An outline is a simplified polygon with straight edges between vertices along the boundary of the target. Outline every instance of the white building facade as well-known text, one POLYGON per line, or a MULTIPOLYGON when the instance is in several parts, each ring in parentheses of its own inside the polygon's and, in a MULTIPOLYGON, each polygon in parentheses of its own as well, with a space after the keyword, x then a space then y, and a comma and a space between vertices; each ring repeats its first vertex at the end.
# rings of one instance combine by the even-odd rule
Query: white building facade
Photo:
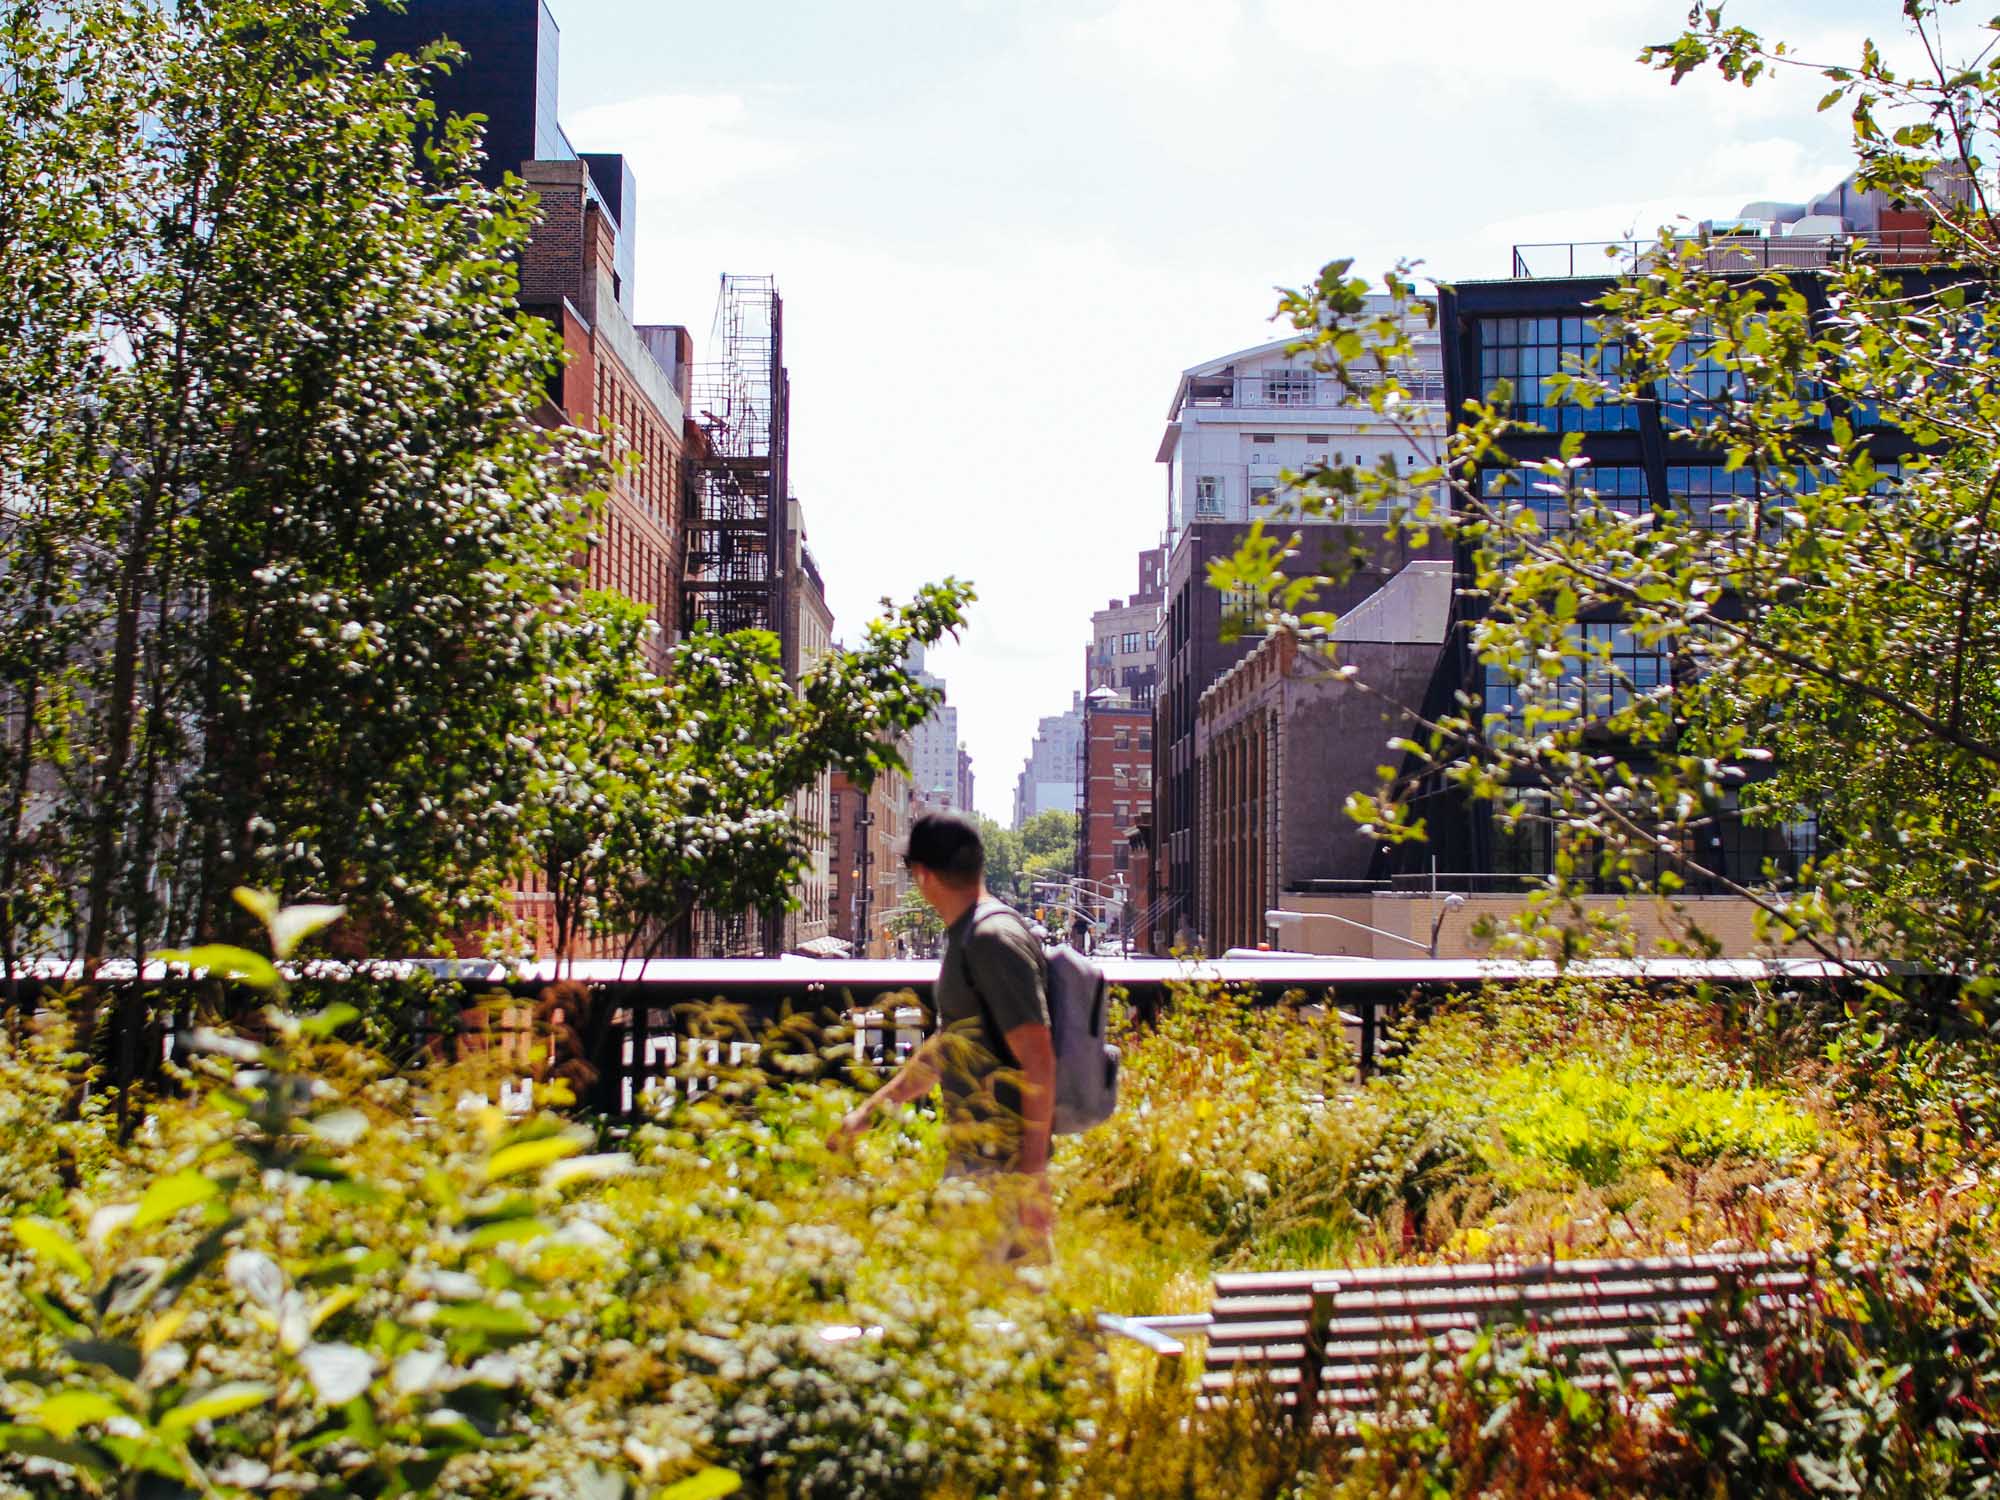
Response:
MULTIPOLYGON (((1417 361, 1397 376, 1411 397, 1399 416, 1379 415, 1357 403, 1336 377, 1313 370, 1308 359, 1288 354, 1294 340, 1281 340, 1224 356, 1186 370, 1178 383, 1157 457, 1166 472, 1168 551, 1192 524, 1288 519, 1284 473, 1302 474, 1323 466, 1377 467, 1387 460, 1402 471, 1422 467, 1434 453, 1443 397, 1442 355, 1434 326, 1412 324, 1417 361)), ((1388 298, 1371 298, 1377 312, 1390 311, 1388 298)), ((1323 520, 1379 519, 1351 513, 1323 520)))
POLYGON ((1084 728, 1081 694, 1074 694, 1072 706, 1065 714, 1043 717, 1015 789, 1013 825, 1017 830, 1037 814, 1048 811, 1077 812, 1077 789, 1084 728))

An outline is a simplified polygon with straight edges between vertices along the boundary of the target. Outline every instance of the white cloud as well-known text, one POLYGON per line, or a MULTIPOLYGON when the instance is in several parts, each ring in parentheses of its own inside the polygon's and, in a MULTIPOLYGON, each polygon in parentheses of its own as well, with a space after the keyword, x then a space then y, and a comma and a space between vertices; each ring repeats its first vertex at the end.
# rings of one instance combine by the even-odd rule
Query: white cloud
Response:
POLYGON ((1118 0, 1088 19, 1067 22, 1060 33, 1078 60, 1095 69, 1109 69, 1119 81, 1135 81, 1134 74, 1185 84, 1219 81, 1237 68, 1243 23, 1241 0, 1118 0))
POLYGON ((750 177, 799 166, 809 153, 800 142, 765 137, 751 127, 752 111, 746 98, 736 93, 679 93, 643 97, 581 110, 566 123, 566 131, 579 149, 621 152, 668 174, 653 185, 658 202, 718 193, 750 177))

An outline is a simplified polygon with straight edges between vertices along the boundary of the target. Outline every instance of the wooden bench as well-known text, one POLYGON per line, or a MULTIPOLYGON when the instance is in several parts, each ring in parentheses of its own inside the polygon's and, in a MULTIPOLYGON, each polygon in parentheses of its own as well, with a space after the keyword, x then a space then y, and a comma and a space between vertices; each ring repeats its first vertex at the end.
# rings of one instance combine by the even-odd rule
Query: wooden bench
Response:
POLYGON ((1201 1387, 1210 1399, 1253 1385, 1287 1408, 1351 1417, 1374 1411, 1434 1355, 1464 1353, 1483 1330, 1509 1328, 1529 1337, 1587 1390, 1621 1385, 1640 1394, 1662 1392, 1684 1376, 1695 1348, 1691 1320, 1733 1287, 1764 1303, 1798 1298, 1809 1286, 1808 1264, 1802 1257, 1749 1253, 1622 1259, 1506 1262, 1224 1274, 1214 1280, 1212 1309, 1204 1314, 1128 1318, 1103 1314, 1099 1327, 1178 1362, 1192 1336, 1206 1341, 1201 1387))

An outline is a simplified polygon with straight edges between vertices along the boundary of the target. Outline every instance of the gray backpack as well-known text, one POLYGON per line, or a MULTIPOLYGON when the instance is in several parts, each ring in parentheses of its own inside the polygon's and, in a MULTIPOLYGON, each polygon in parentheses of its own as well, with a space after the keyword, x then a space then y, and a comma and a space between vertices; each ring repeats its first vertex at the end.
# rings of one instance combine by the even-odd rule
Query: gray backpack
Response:
MULTIPOLYGON (((1061 945, 1047 955, 1047 998, 1056 1070, 1056 1090, 1052 1126, 1054 1135, 1078 1134, 1110 1118, 1117 1105, 1120 1050, 1105 1040, 1108 1020, 1108 981, 1102 969, 1071 947, 1061 945)), ((980 1002, 982 1018, 996 1051, 1006 1052, 1005 1043, 966 963, 964 976, 980 1002)), ((996 904, 994 911, 1004 910, 1019 920, 1012 910, 996 904)), ((974 931, 988 913, 983 912, 974 921, 974 931)))

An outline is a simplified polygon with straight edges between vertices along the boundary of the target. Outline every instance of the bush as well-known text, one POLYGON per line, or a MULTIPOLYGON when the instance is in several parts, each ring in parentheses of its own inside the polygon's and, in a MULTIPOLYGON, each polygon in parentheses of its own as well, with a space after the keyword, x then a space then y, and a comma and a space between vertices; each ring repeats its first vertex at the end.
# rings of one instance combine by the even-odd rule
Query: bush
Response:
POLYGON ((1817 1269, 1812 1293, 1801 1306, 1733 1306, 1701 1321, 1703 1354, 1693 1382, 1676 1402, 1675 1421, 1709 1463, 1713 1476, 1736 1492, 1766 1495, 1922 1496, 1993 1493, 2000 1484, 2000 1316, 1987 1275, 1975 1268, 1966 1243, 1955 1237, 1933 1256, 1861 1260, 1839 1255, 1817 1269))
POLYGON ((1665 1185, 1700 1186, 1691 1169, 1737 1164, 1784 1165, 1820 1145, 1824 1133, 1813 1115, 1785 1093, 1753 1084, 1741 1056, 1718 1038, 1707 1002, 1691 993, 1660 995, 1638 986, 1572 979, 1452 1002, 1401 1033, 1382 1077, 1370 1086, 1377 1130, 1352 1181, 1357 1208, 1378 1217, 1399 1217, 1413 1234, 1425 1228, 1439 1207, 1454 1211, 1470 1200, 1500 1205, 1517 1198, 1567 1197, 1620 1213, 1665 1185))
MULTIPOLYGON (((163 1099, 125 1146, 97 1113, 49 1133, 45 1114, 9 1113, 23 1167, 0 1186, 12 1219, 0 1289, 0 1487, 39 1494, 722 1495, 908 1496, 1026 1491, 1051 1482, 1077 1431, 1108 1393, 1095 1344, 1055 1298, 990 1264, 996 1206, 975 1184, 937 1181, 935 1129, 923 1121, 873 1141, 858 1166, 830 1162, 824 1139, 849 1097, 816 1081, 681 1102, 615 1152, 565 1114, 566 1085, 538 1089, 534 1109, 514 1117, 485 1102, 493 1080, 480 1063, 404 1075, 336 1034, 356 1017, 340 1007, 302 1018, 273 1005, 256 1035, 199 1033, 184 1097, 163 1099)), ((0 1040, 0 1098, 31 1100, 57 1033, 27 1049, 0 1040)), ((204 961, 270 974, 267 960, 210 951, 204 961)))
POLYGON ((1356 1090, 1353 1057, 1338 1019, 1321 1008, 1263 1004, 1213 988, 1193 986, 1176 992, 1153 1026, 1127 1035, 1116 1126, 1094 1131, 1064 1146, 1059 1164, 1066 1212, 1108 1208, 1153 1231, 1188 1231, 1200 1238, 1204 1259, 1226 1259, 1253 1245, 1274 1226, 1273 1209, 1304 1179, 1346 1155, 1352 1135, 1346 1110, 1356 1090))

